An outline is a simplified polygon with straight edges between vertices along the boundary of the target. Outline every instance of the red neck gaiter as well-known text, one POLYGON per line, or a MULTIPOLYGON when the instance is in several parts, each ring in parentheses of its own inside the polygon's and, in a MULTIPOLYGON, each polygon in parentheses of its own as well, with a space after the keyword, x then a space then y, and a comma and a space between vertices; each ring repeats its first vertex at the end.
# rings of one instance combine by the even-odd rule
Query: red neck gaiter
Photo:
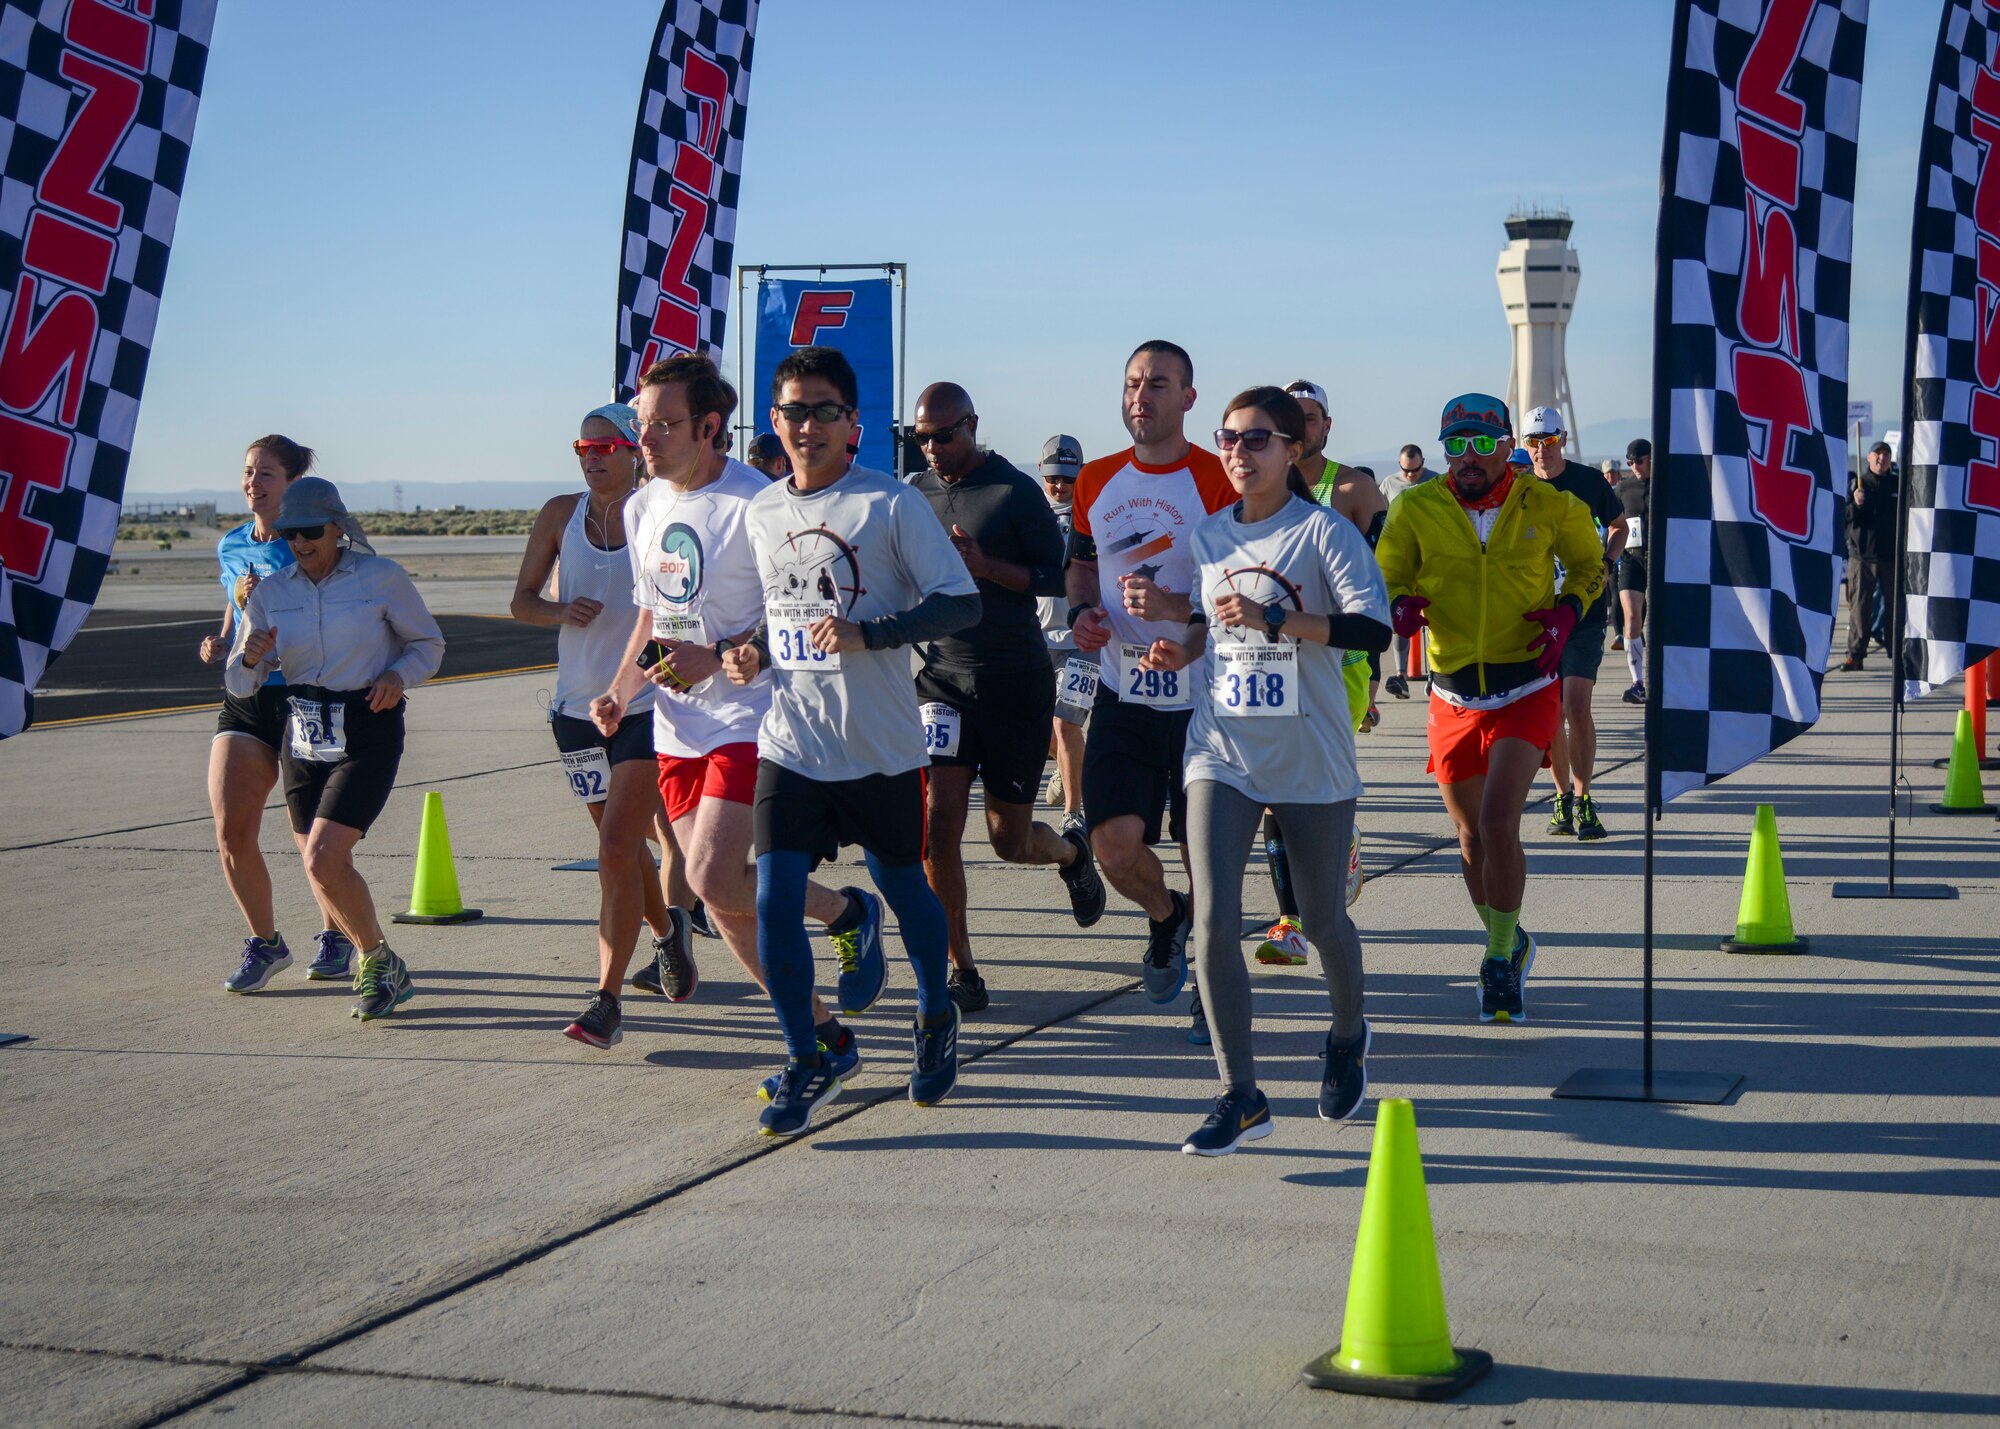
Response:
POLYGON ((1502 477, 1485 495, 1475 499, 1463 496, 1449 476, 1444 479, 1462 506, 1469 511, 1483 511, 1497 509, 1507 497, 1515 480, 1515 473, 1510 468, 1502 477))

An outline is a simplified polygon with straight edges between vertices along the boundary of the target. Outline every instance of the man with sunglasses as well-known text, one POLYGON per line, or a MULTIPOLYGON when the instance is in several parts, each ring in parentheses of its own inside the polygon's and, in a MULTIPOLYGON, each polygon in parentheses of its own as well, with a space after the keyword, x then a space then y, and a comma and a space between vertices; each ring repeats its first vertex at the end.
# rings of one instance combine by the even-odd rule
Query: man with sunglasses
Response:
MULTIPOLYGON (((1150 847, 1166 829, 1188 863, 1184 822, 1183 758, 1195 687, 1183 672, 1148 671, 1140 664, 1154 641, 1184 636, 1195 572, 1190 542, 1197 523, 1237 499, 1217 456, 1188 442, 1183 424, 1197 397, 1189 354, 1171 341, 1141 343, 1126 363, 1121 412, 1133 446, 1083 465, 1074 502, 1067 588, 1078 649, 1099 655, 1101 680, 1086 739, 1083 771, 1085 820, 1098 864, 1113 887, 1144 910, 1151 925, 1141 971, 1146 997, 1157 1005, 1172 1002, 1186 982, 1186 946, 1192 925, 1188 895, 1168 887, 1164 868, 1150 847)), ((1207 1036, 1196 992, 1191 1035, 1207 1036)))
POLYGON ((928 464, 910 483, 924 495, 979 588, 982 610, 978 622, 921 646, 923 665, 915 680, 930 755, 924 868, 950 923, 951 996, 963 1014, 983 1011, 990 998, 971 951, 962 847, 973 779, 982 781, 988 837, 995 854, 1010 864, 1055 865, 1067 891, 1076 923, 1088 928, 1101 918, 1107 897, 1083 832, 1059 832, 1033 818, 1054 722, 1055 683, 1034 601, 1063 591, 1063 537, 1048 503, 1030 479, 977 441, 978 417, 968 393, 955 382, 928 385, 918 398, 913 429, 928 464))
MULTIPOLYGON (((729 680, 748 687, 770 670, 771 704, 760 726, 753 826, 757 857, 757 949, 789 1054, 760 1122, 765 1135, 795 1135, 807 1129, 813 1110, 839 1092, 840 1080, 815 1036, 811 1008, 813 957, 804 927, 810 869, 848 844, 860 844, 872 879, 893 910, 918 983, 909 1097, 921 1106, 938 1102, 956 1085, 958 1010, 949 993, 948 921, 923 872, 926 740, 904 647, 944 637, 977 621, 982 602, 971 572, 921 495, 888 474, 852 465, 859 387, 852 367, 837 349, 807 346, 780 361, 773 376, 771 419, 792 460, 793 477, 767 486, 751 503, 745 521, 764 600, 764 619, 751 639, 722 656, 729 680)), ((877 1001, 887 979, 879 936, 841 964, 840 1004, 860 1013, 877 1001)))
POLYGON ((1559 409, 1546 406, 1531 409, 1525 422, 1524 438, 1536 475, 1546 483, 1577 498, 1589 512, 1602 541, 1607 577, 1605 593, 1592 601, 1564 648, 1561 672, 1561 714, 1550 756, 1557 795, 1548 833, 1591 841, 1608 837, 1590 793, 1597 745, 1592 703, 1609 627, 1609 576, 1624 550, 1628 527, 1623 504, 1599 471, 1567 459, 1565 425, 1559 409))
POLYGON ((1526 873, 1518 825, 1537 770, 1545 765, 1561 708, 1557 684, 1564 644, 1605 584, 1601 544, 1586 508, 1550 484, 1510 472, 1511 421, 1504 401, 1472 392, 1445 405, 1440 430, 1449 464, 1447 476, 1405 492, 1394 501, 1376 552, 1388 589, 1393 629, 1408 637, 1426 630, 1433 685, 1427 730, 1430 764, 1460 841, 1462 877, 1488 935, 1478 991, 1481 1021, 1524 1021, 1523 986, 1537 946, 1520 923, 1526 873), (1560 559, 1566 576, 1559 596, 1554 588, 1554 566, 1560 559))

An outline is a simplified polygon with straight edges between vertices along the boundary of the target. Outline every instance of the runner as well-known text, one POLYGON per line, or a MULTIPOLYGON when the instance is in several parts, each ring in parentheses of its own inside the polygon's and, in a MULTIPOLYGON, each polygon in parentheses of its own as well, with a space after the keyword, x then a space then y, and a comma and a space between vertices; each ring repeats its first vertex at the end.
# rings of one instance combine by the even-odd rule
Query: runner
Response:
POLYGON ((1622 611, 1626 659, 1632 683, 1621 697, 1628 704, 1642 705, 1646 702, 1644 644, 1647 572, 1645 542, 1650 495, 1651 443, 1640 437, 1628 443, 1626 458, 1631 475, 1620 482, 1616 490, 1628 525, 1628 538, 1618 569, 1618 590, 1622 611))
MULTIPOLYGON (((1287 385, 1286 392, 1300 402, 1306 418, 1305 448, 1298 465, 1317 502, 1347 517, 1364 536, 1372 550, 1387 514, 1387 499, 1372 471, 1366 467, 1344 466, 1324 456, 1324 448, 1330 434, 1330 405, 1323 387, 1302 379, 1287 385)), ((1357 732, 1370 733, 1379 725, 1380 713, 1376 701, 1382 674, 1381 652, 1366 653, 1365 709, 1357 732)))
MULTIPOLYGON (((852 368, 837 349, 807 346, 784 358, 774 373, 771 418, 791 457, 794 475, 755 497, 745 519, 764 593, 764 622, 753 639, 722 656, 730 680, 745 687, 771 666, 772 702, 760 728, 755 807, 758 952, 789 1053, 760 1122, 766 1135, 791 1135, 807 1130, 813 1110, 839 1092, 840 1078, 817 1044, 811 1013, 812 955, 803 924, 811 864, 854 842, 861 846, 872 878, 895 913, 918 983, 910 1100, 926 1106, 942 1099, 956 1082, 958 1013, 948 989, 949 937, 944 910, 923 877, 925 739, 904 646, 939 638, 978 620, 981 599, 965 563, 919 495, 889 475, 850 464, 859 391, 852 368)), ((887 974, 878 934, 840 979, 842 1009, 864 1012, 880 994, 887 974)))
MULTIPOLYGON (((757 950, 756 877, 750 861, 757 730, 771 702, 769 679, 739 689, 720 673, 722 652, 748 638, 762 614, 763 597, 745 527, 749 501, 769 487, 762 475, 727 456, 727 434, 738 396, 707 357, 685 354, 656 363, 642 374, 635 423, 650 479, 625 504, 623 515, 629 594, 637 616, 624 622, 625 648, 590 712, 600 731, 617 730, 635 705, 652 707, 649 747, 656 752, 657 791, 673 836, 687 854, 689 880, 710 910, 728 947, 760 987, 765 984, 757 950)), ((878 901, 856 889, 835 892, 809 880, 806 897, 808 915, 827 925, 844 966, 858 961, 864 941, 879 943, 881 919, 878 901)), ((811 1002, 815 1036, 839 1076, 853 1075, 861 1060, 856 1039, 815 996, 811 1002)), ((616 1004, 594 1009, 616 1031, 616 1004)))
POLYGON ((925 875, 944 908, 950 932, 951 995, 962 1014, 984 1011, 991 999, 971 952, 962 846, 974 777, 982 783, 988 837, 995 854, 1008 863, 1056 866, 1078 926, 1091 927, 1103 914, 1107 897, 1082 831, 1059 832, 1032 817, 1054 724, 1055 682, 1033 600, 1063 591, 1063 536, 1041 490, 996 453, 982 452, 977 442, 978 417, 968 393, 955 383, 933 383, 919 396, 913 428, 928 465, 909 484, 923 493, 979 589, 982 610, 978 622, 919 647, 924 663, 914 680, 931 760, 926 795, 925 875))
POLYGON ((365 1021, 386 1016, 414 994, 407 966, 388 946, 352 853, 390 797, 403 749, 405 692, 437 672, 445 648, 442 633, 402 567, 375 554, 331 482, 306 475, 290 483, 273 526, 289 542, 295 564, 262 580, 250 594, 243 616, 246 633, 225 666, 225 687, 238 698, 251 695, 276 665, 286 676, 287 723, 281 758, 286 803, 307 874, 319 899, 361 956, 355 961, 353 1017, 365 1021))
MULTIPOLYGON (((271 878, 259 846, 262 808, 277 779, 287 709, 283 673, 274 670, 263 684, 244 697, 226 692, 209 750, 208 787, 224 878, 250 930, 238 968, 222 985, 231 993, 261 992, 275 973, 291 965, 292 956, 276 926, 271 878)), ((220 631, 204 637, 198 651, 205 664, 226 660, 237 635, 238 615, 261 580, 293 564, 291 549, 273 527, 284 489, 312 468, 314 451, 275 433, 258 439, 246 451, 241 487, 252 519, 224 533, 216 553, 226 600, 220 631)), ((353 950, 326 903, 320 902, 322 922, 307 980, 347 979, 353 950)))
MULTIPOLYGON (((1423 449, 1415 444, 1406 444, 1400 449, 1397 470, 1381 485, 1385 498, 1390 504, 1404 492, 1433 478, 1434 474, 1426 468, 1423 449)), ((1383 690, 1398 700, 1407 700, 1410 696, 1408 669, 1411 642, 1407 637, 1396 636, 1392 648, 1394 672, 1383 681, 1383 690)))
MULTIPOLYGON (((1608 836, 1591 794, 1597 744, 1593 707, 1595 683, 1603 659, 1611 602, 1603 592, 1587 603, 1583 619, 1564 645, 1561 669, 1561 713, 1550 757, 1557 795, 1547 832, 1593 842, 1608 836)), ((1567 459, 1565 423, 1559 410, 1547 406, 1532 409, 1527 416, 1525 438, 1535 474, 1544 482, 1577 498, 1590 514, 1598 534, 1607 580, 1624 548, 1627 532, 1623 505, 1598 470, 1567 459)))
MULTIPOLYGON (((655 781, 651 690, 643 690, 609 732, 593 724, 592 702, 619 674, 635 617, 624 511, 639 479, 639 457, 633 408, 613 402, 586 414, 574 447, 588 490, 554 497, 542 507, 526 544, 510 609, 515 620, 558 628, 556 689, 547 714, 566 783, 596 824, 600 906, 597 937, 600 979, 585 1013, 564 1028, 566 1037, 605 1049, 619 1041, 619 995, 643 918, 654 932, 653 953, 633 985, 680 1002, 692 997, 698 983, 689 912, 671 898, 645 844, 662 807, 655 781), (559 601, 542 597, 552 569, 558 571, 559 601)), ((671 871, 678 861, 669 831, 662 850, 671 871)))
POLYGON ((758 435, 750 442, 745 463, 770 480, 778 480, 790 475, 790 465, 782 444, 774 433, 764 433, 758 435))
MULTIPOLYGON (((1167 886, 1163 867, 1151 847, 1165 830, 1188 861, 1181 766, 1193 691, 1180 672, 1147 670, 1139 663, 1155 639, 1178 638, 1188 622, 1194 569, 1188 541, 1201 517, 1230 505, 1236 496, 1215 455, 1193 446, 1184 435, 1185 418, 1196 398, 1190 357, 1172 342, 1152 340, 1136 349, 1126 364, 1121 412, 1134 446, 1083 466, 1075 499, 1067 584, 1070 620, 1080 650, 1099 654, 1101 681, 1086 740, 1083 774, 1085 819, 1100 868, 1113 887, 1146 912, 1150 925, 1141 978, 1149 1002, 1170 1003, 1185 983, 1191 915, 1188 896, 1167 886), (1106 588, 1118 593, 1107 609, 1102 597, 1106 588)), ((1198 988, 1191 1002, 1190 1038, 1206 1039, 1198 988)))
POLYGON ((1556 685, 1563 645, 1605 583, 1601 548, 1586 510, 1547 483, 1514 476, 1506 467, 1512 427, 1504 402, 1475 392, 1455 399, 1444 408, 1440 433, 1450 465, 1447 477, 1407 493, 1396 501, 1376 552, 1388 587, 1393 628, 1410 637, 1426 627, 1433 685, 1428 724, 1429 762, 1459 836, 1463 879, 1488 935, 1479 994, 1481 1021, 1525 1019, 1523 989, 1537 947, 1520 922, 1526 875, 1518 824, 1537 769, 1545 766, 1560 707, 1556 685), (1559 599, 1553 585, 1556 558, 1567 573, 1559 599))
POLYGON ((1217 1157, 1272 1132, 1269 1104, 1257 1085, 1251 1041, 1251 986, 1239 945, 1242 877, 1259 820, 1267 808, 1292 835, 1305 876, 1296 886, 1306 905, 1333 1009, 1318 1109, 1322 1119, 1345 1120, 1365 1096, 1368 1028, 1363 1018, 1361 945, 1338 892, 1360 784, 1340 662, 1341 647, 1386 649, 1390 638, 1383 578, 1358 531, 1314 502, 1295 462, 1311 422, 1303 404, 1275 387, 1258 387, 1233 398, 1214 437, 1239 503, 1200 522, 1191 541, 1201 599, 1181 640, 1156 639, 1143 663, 1151 670, 1183 670, 1198 657, 1186 765, 1194 902, 1200 913, 1194 948, 1224 1090, 1209 1117, 1185 1140, 1183 1152, 1217 1157))
MULTIPOLYGON (((1046 597, 1036 602, 1057 683, 1056 717, 1050 752, 1057 766, 1049 781, 1047 805, 1063 810, 1062 830, 1083 829, 1081 771, 1089 706, 1097 685, 1096 662, 1078 652, 1073 634, 1065 618, 1067 600, 1046 597)), ((1045 442, 1038 470, 1067 551, 1071 533, 1071 514, 1076 482, 1082 466, 1081 444, 1073 437, 1059 434, 1045 442)))

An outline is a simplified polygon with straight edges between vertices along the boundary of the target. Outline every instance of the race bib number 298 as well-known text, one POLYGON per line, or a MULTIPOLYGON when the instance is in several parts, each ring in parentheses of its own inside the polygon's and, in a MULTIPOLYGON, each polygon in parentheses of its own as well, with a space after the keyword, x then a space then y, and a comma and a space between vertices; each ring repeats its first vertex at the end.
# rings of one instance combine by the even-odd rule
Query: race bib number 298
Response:
POLYGON ((1122 673, 1121 684, 1118 693, 1122 700, 1135 704, 1160 707, 1180 707, 1185 705, 1184 672, 1169 670, 1162 671, 1145 669, 1139 664, 1149 651, 1149 646, 1121 642, 1119 667, 1122 673))

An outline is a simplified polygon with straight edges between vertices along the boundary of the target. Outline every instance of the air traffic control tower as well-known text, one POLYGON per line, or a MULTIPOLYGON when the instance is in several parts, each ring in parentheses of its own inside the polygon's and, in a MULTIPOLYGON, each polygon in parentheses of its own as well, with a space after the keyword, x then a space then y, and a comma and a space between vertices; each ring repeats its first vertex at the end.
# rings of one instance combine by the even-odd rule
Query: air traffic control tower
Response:
POLYGON ((1568 242, 1573 220, 1566 210, 1518 210, 1504 221, 1509 241, 1498 258, 1496 277, 1513 340, 1512 366, 1506 400, 1517 424, 1529 408, 1552 405, 1563 413, 1574 453, 1578 428, 1566 366, 1566 329, 1573 309, 1580 273, 1577 254, 1568 242))

